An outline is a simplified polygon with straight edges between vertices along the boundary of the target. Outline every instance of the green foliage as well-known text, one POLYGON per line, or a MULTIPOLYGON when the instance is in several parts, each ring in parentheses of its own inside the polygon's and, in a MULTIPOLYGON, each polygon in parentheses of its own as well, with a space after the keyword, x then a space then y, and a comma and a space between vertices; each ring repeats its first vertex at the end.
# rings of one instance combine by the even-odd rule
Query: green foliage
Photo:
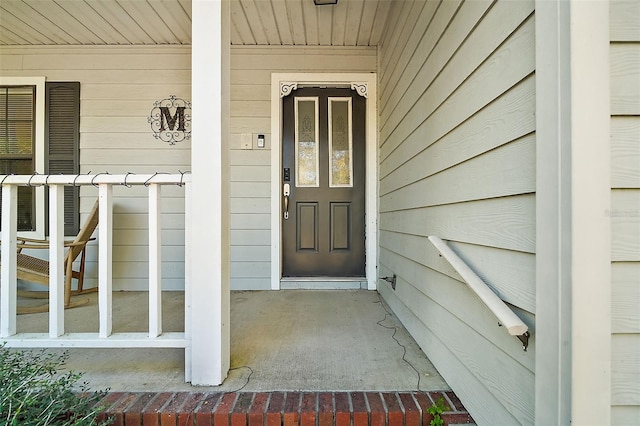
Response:
POLYGON ((433 416, 432 420, 430 422, 430 426, 440 426, 444 425, 444 421, 441 417, 442 413, 449 410, 449 407, 445 404, 444 400, 441 396, 432 406, 427 409, 427 412, 433 416))
POLYGON ((9 350, 0 344, 0 426, 43 426, 47 425, 64 426, 106 425, 112 421, 98 422, 97 417, 104 410, 94 406, 105 395, 107 391, 89 392, 87 383, 83 382, 78 388, 74 387, 83 374, 73 372, 61 373, 61 368, 68 358, 68 354, 57 355, 44 351, 27 351, 9 350))

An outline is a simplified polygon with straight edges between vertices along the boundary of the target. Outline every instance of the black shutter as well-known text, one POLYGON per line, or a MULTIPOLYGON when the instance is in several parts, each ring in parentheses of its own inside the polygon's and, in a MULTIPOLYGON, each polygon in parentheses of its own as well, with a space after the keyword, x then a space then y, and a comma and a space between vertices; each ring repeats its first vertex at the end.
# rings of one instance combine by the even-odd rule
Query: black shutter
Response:
MULTIPOLYGON (((47 168, 46 173, 51 174, 66 174, 70 175, 79 173, 80 101, 80 82, 47 82, 45 93, 46 114, 45 141, 45 163, 47 168)), ((65 235, 76 235, 79 230, 79 187, 65 187, 64 199, 65 203, 65 235)), ((46 223, 48 228, 48 202, 47 204, 46 223)))

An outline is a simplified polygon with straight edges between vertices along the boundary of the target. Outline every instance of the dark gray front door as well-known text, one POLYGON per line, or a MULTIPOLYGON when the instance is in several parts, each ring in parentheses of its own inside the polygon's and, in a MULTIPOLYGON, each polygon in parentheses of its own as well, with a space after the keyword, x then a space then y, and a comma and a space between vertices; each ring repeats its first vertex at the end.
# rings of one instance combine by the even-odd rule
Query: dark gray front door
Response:
POLYGON ((365 277, 365 99, 348 89, 321 89, 303 88, 295 91, 283 100, 283 149, 282 194, 284 215, 282 219, 283 251, 283 277, 323 276, 328 277, 365 277))

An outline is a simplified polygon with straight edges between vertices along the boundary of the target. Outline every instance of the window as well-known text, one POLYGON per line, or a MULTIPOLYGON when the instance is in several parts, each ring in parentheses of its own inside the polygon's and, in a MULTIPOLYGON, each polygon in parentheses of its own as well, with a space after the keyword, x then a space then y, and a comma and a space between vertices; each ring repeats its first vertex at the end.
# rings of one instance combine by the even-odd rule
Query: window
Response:
MULTIPOLYGON (((35 172, 53 174, 76 174, 79 170, 79 92, 80 86, 78 82, 44 82, 44 78, 0 78, 0 174, 31 174, 35 172)), ((18 229, 21 235, 42 238, 47 230, 48 212, 45 187, 18 187, 18 229)), ((79 224, 79 188, 67 187, 65 191, 65 235, 76 235, 79 224)))
MULTIPOLYGON (((30 174, 35 170, 34 163, 35 139, 35 98, 36 86, 1 86, 0 91, 0 170, 4 174, 30 174)), ((33 215, 35 208, 34 202, 35 200, 33 188, 29 187, 18 187, 18 231, 35 231, 36 226, 33 215)))

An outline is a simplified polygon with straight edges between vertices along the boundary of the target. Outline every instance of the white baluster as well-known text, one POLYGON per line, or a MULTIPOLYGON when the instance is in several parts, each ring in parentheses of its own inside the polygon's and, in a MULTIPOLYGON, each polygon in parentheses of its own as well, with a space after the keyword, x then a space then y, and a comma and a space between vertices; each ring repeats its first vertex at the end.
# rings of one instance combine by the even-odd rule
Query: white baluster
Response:
POLYGON ((162 311, 161 307, 162 299, 161 284, 162 286, 161 267, 162 260, 161 251, 162 240, 161 237, 161 207, 160 203, 161 185, 151 183, 149 187, 149 211, 148 215, 149 227, 149 332, 149 337, 154 338, 162 334, 162 311))
POLYGON ((50 239, 49 250, 49 292, 49 336, 53 338, 58 337, 64 334, 64 185, 51 185, 49 189, 49 217, 50 221, 49 228, 50 239))
POLYGON ((1 221, 2 227, 2 249, 0 261, 0 337, 7 337, 16 334, 17 284, 17 269, 16 265, 17 259, 17 185, 2 185, 2 217, 1 221))
POLYGON ((105 338, 110 336, 112 332, 112 259, 113 205, 112 192, 112 184, 100 184, 99 187, 99 290, 99 321, 100 319, 99 334, 99 338, 105 338))

